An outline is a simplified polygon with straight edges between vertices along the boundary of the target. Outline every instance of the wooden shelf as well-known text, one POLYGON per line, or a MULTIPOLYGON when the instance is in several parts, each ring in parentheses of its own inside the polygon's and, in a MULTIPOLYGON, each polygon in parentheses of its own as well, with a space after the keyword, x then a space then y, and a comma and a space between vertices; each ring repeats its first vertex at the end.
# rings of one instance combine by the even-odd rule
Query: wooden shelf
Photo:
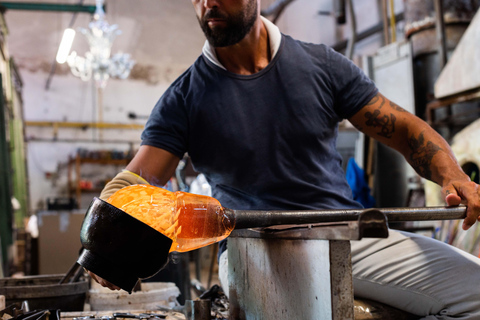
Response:
POLYGON ((81 206, 81 197, 82 193, 100 193, 104 188, 90 188, 92 189, 81 188, 80 184, 81 176, 81 168, 83 164, 104 165, 121 166, 125 166, 129 163, 131 159, 112 159, 104 158, 100 159, 94 158, 87 158, 81 157, 77 154, 75 157, 71 157, 68 162, 68 189, 70 197, 75 197, 78 206, 81 206), (75 172, 75 177, 73 177, 73 172, 75 172))

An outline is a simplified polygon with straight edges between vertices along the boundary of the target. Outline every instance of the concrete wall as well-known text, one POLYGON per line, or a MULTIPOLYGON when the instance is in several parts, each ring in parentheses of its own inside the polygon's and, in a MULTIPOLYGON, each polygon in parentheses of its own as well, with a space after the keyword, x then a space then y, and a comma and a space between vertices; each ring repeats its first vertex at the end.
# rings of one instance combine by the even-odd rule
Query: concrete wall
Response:
MULTIPOLYGON (((148 115, 158 99, 171 82, 187 68, 199 55, 204 42, 204 37, 198 25, 191 3, 185 0, 106 0, 106 19, 111 24, 118 24, 123 33, 115 40, 112 53, 120 51, 130 53, 137 63, 128 80, 110 80, 102 95, 103 118, 105 122, 128 124, 144 124, 144 119, 133 120, 128 118, 128 112, 134 112, 139 115, 148 115)), ((98 120, 98 94, 92 82, 85 82, 73 76, 66 66, 57 66, 47 91, 46 85, 63 31, 72 20, 72 13, 35 12, 12 10, 4 13, 10 33, 8 37, 9 50, 19 68, 24 83, 23 96, 26 121, 94 122, 98 120)), ((80 148, 95 150, 105 149, 126 150, 139 144, 140 130, 125 130, 57 129, 28 126, 26 132, 28 143, 28 166, 30 181, 31 212, 44 208, 45 198, 66 195, 66 161, 80 148)), ((333 17, 319 15, 317 11, 332 11, 334 0, 296 0, 286 10, 277 23, 281 31, 301 40, 332 45, 350 35, 349 25, 337 26, 333 17)), ((359 32, 381 21, 378 0, 354 1, 359 32)), ((380 34, 358 44, 355 55, 372 54, 383 44, 380 34)), ((72 48, 83 56, 88 49, 85 37, 78 33, 72 48)), ((79 13, 73 28, 86 27, 91 17, 87 14, 79 13)), ((403 11, 403 1, 395 0, 396 12, 403 11)), ((60 0, 54 2, 77 4, 76 0, 60 0)), ((262 6, 266 7, 275 0, 262 0, 262 6)), ((110 174, 109 170, 117 170, 117 168, 104 169, 100 174, 110 174)), ((84 4, 94 4, 93 0, 87 0, 84 4)))

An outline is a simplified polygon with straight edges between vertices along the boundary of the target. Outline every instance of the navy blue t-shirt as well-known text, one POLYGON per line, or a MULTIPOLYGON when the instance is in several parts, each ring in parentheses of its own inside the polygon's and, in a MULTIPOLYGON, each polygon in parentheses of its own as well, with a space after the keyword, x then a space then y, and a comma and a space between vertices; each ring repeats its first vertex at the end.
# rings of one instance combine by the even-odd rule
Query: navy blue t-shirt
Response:
POLYGON ((164 149, 182 158, 186 151, 190 155, 195 170, 204 173, 212 188, 212 195, 225 207, 233 209, 247 209, 270 210, 361 208, 360 204, 354 201, 341 166, 342 159, 335 147, 339 122, 354 115, 374 97, 377 91, 373 82, 347 58, 324 45, 304 43, 282 34, 282 41, 278 52, 266 68, 253 75, 237 75, 218 67, 202 55, 189 69, 174 82, 161 98, 153 110, 142 135, 142 144, 164 149))

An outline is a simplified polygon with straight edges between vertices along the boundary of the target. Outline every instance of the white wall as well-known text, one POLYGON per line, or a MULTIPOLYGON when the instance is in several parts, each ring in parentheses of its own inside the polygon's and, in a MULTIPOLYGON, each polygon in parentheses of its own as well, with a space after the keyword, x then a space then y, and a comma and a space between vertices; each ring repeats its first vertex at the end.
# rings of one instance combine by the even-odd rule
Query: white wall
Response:
MULTIPOLYGON (((127 117, 128 112, 134 112, 140 115, 147 115, 168 85, 190 65, 200 54, 204 39, 190 1, 182 0, 106 0, 106 19, 111 24, 118 24, 123 33, 115 40, 112 53, 120 51, 130 53, 137 62, 130 78, 126 80, 110 80, 103 94, 103 118, 105 122, 143 124, 146 120, 132 120, 127 117)), ((6 12, 5 16, 10 33, 8 37, 9 52, 14 58, 24 82, 23 98, 26 121, 94 122, 98 120, 96 91, 91 82, 84 82, 73 76, 65 66, 58 66, 47 91, 45 87, 63 31, 68 25, 72 17, 72 13, 35 12, 12 10, 6 12)), ((53 128, 27 127, 28 151, 28 167, 30 179, 31 209, 40 209, 46 197, 65 195, 66 172, 61 170, 59 179, 45 178, 64 166, 69 157, 79 148, 128 150, 130 142, 138 147, 141 130, 102 130, 103 142, 99 141, 99 130, 60 129, 55 137, 53 128)), ((334 17, 320 16, 316 12, 333 10, 333 0, 296 0, 286 10, 277 23, 283 32, 304 41, 331 45, 349 35, 349 26, 336 26, 334 17)), ((357 14, 358 31, 361 31, 380 22, 378 0, 354 1, 357 14)), ((381 36, 359 44, 356 54, 373 53, 381 44, 381 36)), ((86 39, 78 32, 73 48, 82 57, 87 50, 86 39)), ((79 13, 74 28, 87 27, 90 17, 87 13, 79 13)), ((397 12, 403 10, 403 1, 395 0, 397 12)), ((262 0, 262 6, 266 7, 275 0, 262 0)), ((63 0, 56 2, 76 4, 78 0, 63 0)), ((87 0, 84 4, 94 4, 94 0, 87 0)))

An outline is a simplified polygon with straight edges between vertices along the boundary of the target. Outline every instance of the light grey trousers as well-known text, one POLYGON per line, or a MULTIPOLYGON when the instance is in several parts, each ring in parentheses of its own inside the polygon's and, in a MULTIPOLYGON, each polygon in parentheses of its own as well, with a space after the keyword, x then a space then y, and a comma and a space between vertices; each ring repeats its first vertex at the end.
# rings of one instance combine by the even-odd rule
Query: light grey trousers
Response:
MULTIPOLYGON (((351 241, 353 278, 355 296, 371 299, 423 317, 424 320, 445 319, 480 319, 480 259, 463 251, 436 240, 424 236, 400 231, 390 230, 388 239, 363 239, 359 241, 351 241)), ((219 262, 219 279, 223 288, 228 288, 228 261, 227 251, 221 254, 219 262)))

